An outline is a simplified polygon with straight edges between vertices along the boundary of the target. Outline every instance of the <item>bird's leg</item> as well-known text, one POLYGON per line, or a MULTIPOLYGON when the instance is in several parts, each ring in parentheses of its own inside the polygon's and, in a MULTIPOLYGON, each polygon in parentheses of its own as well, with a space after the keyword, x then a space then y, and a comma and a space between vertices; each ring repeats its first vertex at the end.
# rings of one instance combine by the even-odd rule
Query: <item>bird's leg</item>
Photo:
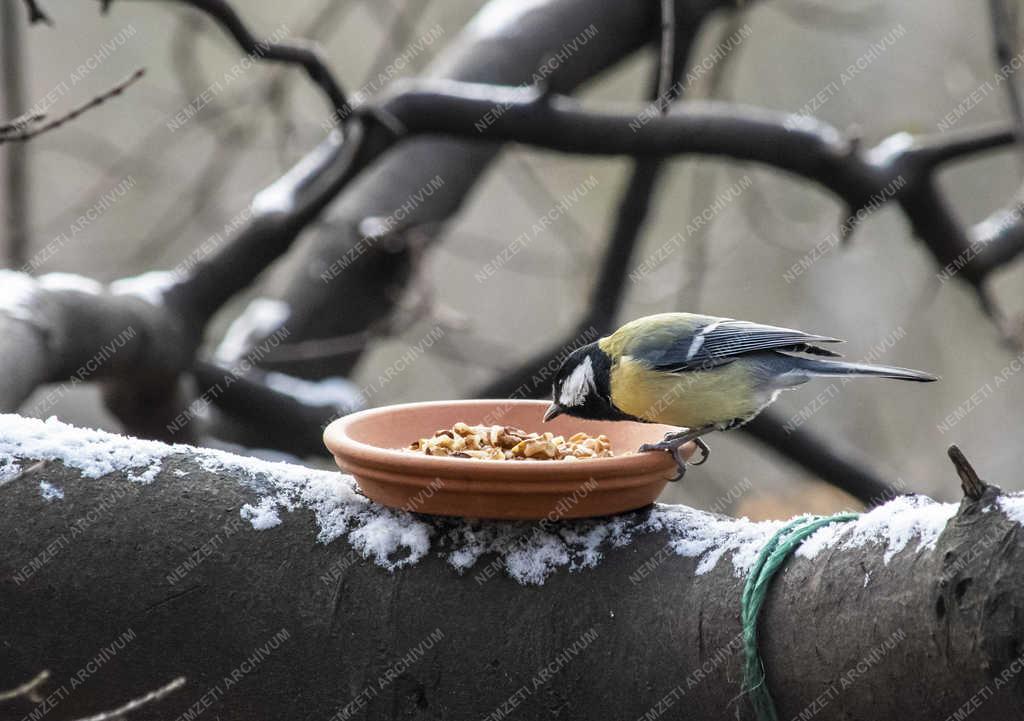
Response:
POLYGON ((678 475, 670 480, 674 482, 680 480, 684 477, 687 466, 686 460, 683 458, 681 449, 687 442, 694 441, 703 455, 700 460, 692 465, 701 465, 708 459, 710 452, 710 447, 699 437, 715 429, 713 425, 703 427, 667 434, 662 441, 652 444, 644 444, 639 448, 639 452, 664 451, 671 453, 673 458, 676 462, 678 475))

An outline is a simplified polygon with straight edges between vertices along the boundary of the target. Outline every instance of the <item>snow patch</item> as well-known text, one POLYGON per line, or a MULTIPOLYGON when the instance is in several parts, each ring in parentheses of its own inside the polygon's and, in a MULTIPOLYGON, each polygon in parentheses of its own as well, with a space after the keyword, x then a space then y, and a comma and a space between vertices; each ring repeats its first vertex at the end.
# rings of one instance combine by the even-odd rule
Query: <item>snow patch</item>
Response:
POLYGON ((174 447, 159 443, 95 430, 74 428, 51 417, 45 421, 0 413, 0 468, 5 458, 9 464, 15 455, 38 460, 61 460, 65 465, 75 468, 88 478, 96 478, 125 469, 130 480, 142 482, 151 482, 160 471, 163 457, 172 452, 174 447))
POLYGON ((152 305, 161 305, 166 291, 178 282, 178 277, 173 271, 149 271, 137 276, 120 279, 113 282, 109 285, 111 293, 122 295, 133 295, 141 298, 152 305))
POLYGON ((94 295, 102 293, 104 288, 101 283, 91 278, 77 274, 57 272, 43 274, 38 279, 39 286, 47 290, 69 290, 94 295))
MULTIPOLYGON (((668 536, 667 550, 677 555, 699 559, 695 571, 699 576, 711 571, 725 554, 729 553, 734 574, 739 577, 749 570, 764 544, 784 522, 753 523, 747 519, 734 519, 682 506, 657 504, 647 513, 599 519, 584 519, 544 525, 525 522, 479 522, 465 521, 454 525, 438 545, 450 564, 461 571, 471 569, 484 557, 495 557, 489 564, 476 571, 477 579, 486 579, 496 570, 502 570, 523 584, 540 584, 560 566, 574 571, 595 566, 602 560, 605 548, 625 547, 638 535, 663 532, 668 536)), ((638 566, 654 559, 638 559, 638 566)))
POLYGON ((999 507, 1008 518, 1021 525, 1024 525, 1024 495, 1003 495, 999 497, 997 502, 999 507))
POLYGON ((21 472, 21 466, 11 457, 0 457, 0 486, 13 480, 19 476, 21 472))
POLYGON ((330 406, 348 413, 362 408, 362 391, 358 385, 347 379, 339 377, 331 377, 315 381, 304 379, 278 372, 272 371, 264 373, 264 383, 272 389, 289 396, 306 405, 313 406, 330 406))
POLYGON ((18 319, 31 320, 30 302, 36 290, 36 281, 32 277, 12 270, 0 269, 0 312, 18 319))
POLYGON ((222 363, 230 364, 242 358, 256 342, 271 335, 282 327, 291 314, 290 306, 282 300, 267 298, 254 298, 239 317, 232 322, 215 352, 215 359, 222 363))
POLYGON ((47 481, 43 480, 39 485, 41 494, 44 500, 50 501, 64 498, 64 491, 47 481))
POLYGON ((467 31, 486 37, 492 36, 499 32, 516 25, 519 19, 543 4, 543 0, 501 0, 485 4, 481 10, 470 20, 466 27, 467 31))
POLYGON ((884 544, 883 562, 887 564, 895 554, 907 547, 913 539, 917 540, 916 552, 933 548, 947 523, 956 513, 958 505, 954 503, 939 503, 923 496, 909 495, 899 497, 862 515, 853 521, 825 526, 807 538, 797 550, 796 555, 810 559, 815 558, 821 551, 832 548, 848 549, 862 546, 871 542, 884 544))
POLYGON ((252 527, 256 530, 263 530, 271 528, 281 524, 281 520, 277 511, 278 505, 271 497, 264 497, 254 506, 251 504, 245 504, 241 509, 240 514, 242 518, 251 522, 252 527))

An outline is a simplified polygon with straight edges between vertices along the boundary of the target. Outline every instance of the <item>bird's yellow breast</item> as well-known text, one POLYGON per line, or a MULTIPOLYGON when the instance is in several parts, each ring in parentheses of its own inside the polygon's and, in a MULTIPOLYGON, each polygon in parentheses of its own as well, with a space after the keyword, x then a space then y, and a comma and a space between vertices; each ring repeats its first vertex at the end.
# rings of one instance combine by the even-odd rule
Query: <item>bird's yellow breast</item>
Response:
POLYGON ((613 367, 611 374, 611 390, 612 402, 625 413, 648 421, 691 428, 749 417, 757 412, 764 403, 759 394, 753 392, 751 377, 741 363, 732 363, 711 369, 679 373, 667 373, 654 370, 628 356, 622 356, 613 367))

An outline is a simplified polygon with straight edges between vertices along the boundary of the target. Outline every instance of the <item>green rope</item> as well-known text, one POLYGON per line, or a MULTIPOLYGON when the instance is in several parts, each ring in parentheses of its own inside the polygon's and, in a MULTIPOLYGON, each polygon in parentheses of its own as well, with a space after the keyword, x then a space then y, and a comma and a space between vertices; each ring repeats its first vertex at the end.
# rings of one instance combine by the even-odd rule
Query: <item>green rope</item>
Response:
POLYGON ((855 513, 842 513, 826 517, 808 515, 795 518, 775 533, 758 555, 752 570, 745 583, 741 599, 741 614, 742 634, 745 657, 743 691, 748 694, 759 721, 777 721, 778 717, 773 700, 765 682, 764 666, 758 650, 757 623, 771 580, 790 554, 810 535, 822 527, 832 523, 852 521, 859 516, 855 513))

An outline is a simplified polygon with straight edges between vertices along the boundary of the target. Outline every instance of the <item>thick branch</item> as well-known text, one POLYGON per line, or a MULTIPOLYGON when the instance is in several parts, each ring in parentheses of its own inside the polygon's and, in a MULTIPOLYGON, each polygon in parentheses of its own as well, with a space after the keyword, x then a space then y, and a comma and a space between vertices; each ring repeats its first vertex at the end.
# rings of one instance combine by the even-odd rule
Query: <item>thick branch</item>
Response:
POLYGON ((812 181, 833 192, 854 211, 895 199, 942 266, 959 261, 957 268, 965 279, 978 284, 994 266, 989 254, 1003 260, 1017 256, 1024 247, 1016 238, 993 238, 983 244, 970 244, 967 234, 937 191, 934 174, 943 164, 1013 143, 1015 130, 1003 125, 981 127, 917 138, 902 132, 864 150, 831 126, 812 118, 715 101, 686 101, 668 116, 649 117, 636 132, 637 114, 585 110, 573 99, 545 94, 533 88, 497 88, 440 81, 405 83, 382 106, 412 133, 438 133, 470 138, 476 131, 487 138, 518 142, 574 154, 660 157, 697 154, 762 163, 812 181), (479 119, 496 107, 502 108, 500 116, 485 128, 478 127, 479 119))
POLYGON ((4 291, 4 305, 0 307, 0 367, 3 371, 3 380, 0 384, 0 411, 16 410, 39 384, 65 382, 69 387, 88 381, 113 380, 129 389, 144 379, 166 384, 187 364, 198 342, 201 329, 170 312, 166 306, 154 304, 133 293, 112 293, 110 288, 81 277, 72 282, 62 274, 47 275, 38 279, 10 271, 0 271, 0 286, 4 291))
MULTIPOLYGON (((9 520, 0 526, 1 666, 17 680, 49 667, 55 684, 64 683, 100 651, 130 631, 126 648, 104 656, 103 670, 60 700, 59 718, 87 715, 167 678, 186 675, 190 684, 154 708, 169 719, 203 701, 204 711, 222 719, 291 718, 299 688, 304 716, 394 719, 434 713, 445 718, 483 718, 505 707, 526 718, 602 719, 661 718, 752 719, 740 690, 739 601, 747 567, 778 525, 730 519, 677 506, 662 506, 608 520, 516 524, 435 519, 388 511, 359 498, 341 475, 138 441, 8 417, 0 417, 0 495, 9 520), (251 522, 239 514, 246 507, 259 510, 251 522), (146 471, 148 483, 128 480, 146 471)), ((862 519, 812 535, 774 581, 759 624, 760 652, 780 718, 946 718, 975 699, 970 716, 978 721, 1014 718, 1023 702, 1016 620, 1024 611, 1024 549, 1018 520, 1024 499, 987 490, 980 500, 943 505, 902 497, 862 519)))

